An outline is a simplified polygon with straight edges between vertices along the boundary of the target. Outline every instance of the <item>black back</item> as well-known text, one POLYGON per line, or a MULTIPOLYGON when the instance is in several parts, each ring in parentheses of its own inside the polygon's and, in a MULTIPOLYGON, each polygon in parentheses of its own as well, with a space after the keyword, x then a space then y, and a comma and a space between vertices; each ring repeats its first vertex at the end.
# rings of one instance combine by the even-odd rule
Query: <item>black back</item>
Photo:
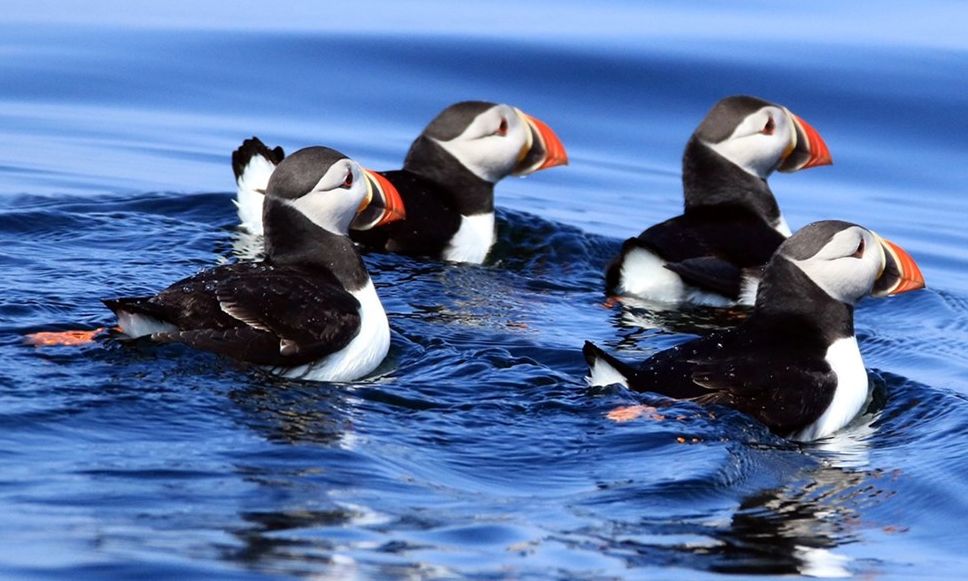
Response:
POLYGON ((151 338, 164 342, 178 342, 252 363, 288 367, 309 363, 345 347, 359 331, 359 302, 344 290, 334 276, 323 270, 303 268, 297 265, 278 266, 263 262, 223 265, 179 281, 154 296, 104 300, 105 305, 116 313, 123 311, 146 316, 174 325, 176 330, 156 334, 151 338))
POLYGON ((701 207, 648 228, 637 237, 626 240, 620 253, 606 268, 606 293, 617 294, 620 285, 621 269, 627 254, 635 248, 647 249, 668 262, 667 268, 676 272, 689 284, 734 299, 738 298, 743 270, 763 267, 785 238, 745 206, 723 205, 716 207, 701 207), (697 269, 696 263, 717 264, 716 268, 704 271, 697 269))

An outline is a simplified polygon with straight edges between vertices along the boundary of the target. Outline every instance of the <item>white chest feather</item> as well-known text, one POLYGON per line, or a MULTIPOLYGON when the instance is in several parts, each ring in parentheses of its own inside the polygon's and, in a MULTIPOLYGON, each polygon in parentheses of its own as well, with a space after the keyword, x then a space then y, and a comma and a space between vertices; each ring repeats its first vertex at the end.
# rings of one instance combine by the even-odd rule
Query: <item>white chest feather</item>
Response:
POLYGON ((260 155, 255 155, 249 162, 237 180, 237 198, 235 202, 242 227, 250 233, 261 235, 263 233, 262 214, 264 195, 270 178, 275 168, 274 164, 260 155))
POLYGON ((635 248, 626 254, 621 267, 620 287, 623 294, 630 295, 649 301, 673 304, 687 303, 706 306, 723 307, 735 304, 732 300, 718 294, 706 292, 686 284, 678 275, 665 267, 666 261, 644 248, 635 248))
POLYGON ((370 280, 365 287, 352 293, 359 302, 361 319, 359 332, 348 345, 341 350, 309 364, 291 368, 274 368, 273 372, 285 377, 315 381, 352 381, 368 374, 375 370, 387 355, 390 343, 390 333, 386 314, 372 282, 370 280))
POLYGON ((850 423, 861 411, 868 397, 869 389, 868 376, 855 337, 838 339, 828 348, 825 359, 831 367, 837 378, 837 384, 833 399, 828 407, 816 421, 791 438, 800 441, 810 441, 828 436, 850 423))
POLYGON ((448 261, 480 264, 484 261, 495 240, 495 215, 490 213, 471 216, 462 216, 462 221, 458 231, 453 237, 443 254, 444 259, 448 261))

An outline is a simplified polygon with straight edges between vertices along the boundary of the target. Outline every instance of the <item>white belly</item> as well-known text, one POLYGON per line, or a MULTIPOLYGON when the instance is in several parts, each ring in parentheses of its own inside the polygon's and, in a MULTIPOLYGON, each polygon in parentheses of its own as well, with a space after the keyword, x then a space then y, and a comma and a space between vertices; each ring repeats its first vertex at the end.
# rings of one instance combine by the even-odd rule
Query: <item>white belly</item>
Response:
POLYGON ((270 372, 289 378, 316 381, 353 381, 370 373, 378 367, 388 353, 390 342, 390 335, 387 317, 372 282, 370 280, 363 289, 352 293, 360 303, 361 322, 359 332, 348 345, 341 350, 312 363, 290 368, 272 368, 270 372))
POLYGON ((495 240, 495 216, 493 212, 471 216, 462 216, 462 221, 458 231, 453 237, 443 254, 444 259, 448 261, 480 264, 484 261, 495 240))
POLYGON ((635 248, 626 254, 621 269, 620 286, 623 294, 631 295, 645 300, 672 304, 687 303, 706 306, 721 307, 732 306, 735 302, 721 295, 700 290, 684 283, 679 275, 665 267, 666 261, 645 248, 635 248))
POLYGON ((828 436, 850 423, 861 411, 868 397, 869 385, 867 373, 855 337, 850 337, 837 340, 828 348, 825 358, 837 377, 837 387, 830 405, 816 421, 790 438, 800 441, 810 441, 828 436))

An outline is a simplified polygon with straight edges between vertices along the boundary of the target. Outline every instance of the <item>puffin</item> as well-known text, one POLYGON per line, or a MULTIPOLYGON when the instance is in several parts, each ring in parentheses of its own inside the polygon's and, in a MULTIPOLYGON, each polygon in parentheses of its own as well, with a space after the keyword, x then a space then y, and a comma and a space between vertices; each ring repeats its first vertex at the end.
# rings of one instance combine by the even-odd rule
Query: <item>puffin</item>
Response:
POLYGON ((605 270, 605 292, 610 297, 632 297, 663 306, 697 305, 715 307, 753 304, 762 269, 779 246, 791 233, 766 179, 775 171, 790 172, 832 164, 829 148, 814 128, 785 107, 751 96, 730 96, 716 103, 689 139, 683 154, 682 169, 684 213, 650 227, 637 236, 624 242, 618 255, 610 261, 605 270))
MULTIPOLYGON (((510 105, 479 101, 463 101, 449 106, 434 118, 412 144, 406 156, 402 169, 372 173, 374 194, 404 218, 384 225, 351 229, 350 238, 367 248, 454 262, 481 264, 485 260, 495 240, 494 186, 507 176, 523 176, 568 163, 567 153, 560 139, 546 123, 510 105)), ((254 136, 233 153, 233 167, 238 187, 236 204, 243 229, 254 234, 261 231, 259 208, 266 181, 285 154, 281 147, 269 148, 254 136)))
POLYGON ((868 398, 868 379, 854 331, 854 306, 862 297, 895 295, 924 288, 925 281, 915 260, 901 247, 856 224, 832 220, 811 223, 783 242, 766 266, 750 316, 741 325, 698 338, 660 352, 638 365, 627 364, 587 341, 582 351, 590 370, 589 382, 593 385, 621 384, 635 391, 656 393, 667 397, 728 406, 756 418, 775 433, 797 441, 811 441, 831 435, 861 413, 868 398))
POLYGON ((327 147, 307 147, 278 162, 266 186, 262 211, 265 247, 264 261, 221 265, 177 282, 155 295, 107 299, 102 302, 116 315, 121 332, 131 338, 147 337, 161 343, 176 342, 254 364, 282 377, 315 381, 351 381, 369 374, 385 359, 390 343, 388 320, 376 290, 348 233, 350 227, 381 227, 403 217, 374 197, 367 170, 341 153, 327 147))

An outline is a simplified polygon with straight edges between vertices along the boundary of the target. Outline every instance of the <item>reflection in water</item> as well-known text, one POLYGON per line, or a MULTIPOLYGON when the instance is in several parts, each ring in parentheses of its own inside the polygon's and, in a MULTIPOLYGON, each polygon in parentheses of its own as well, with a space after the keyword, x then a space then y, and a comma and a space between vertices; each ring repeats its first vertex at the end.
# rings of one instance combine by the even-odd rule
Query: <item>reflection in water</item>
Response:
MULTIPOLYGON (((707 516, 673 523, 642 520, 636 525, 625 525, 621 533, 601 536, 607 554, 623 557, 630 566, 647 566, 658 562, 720 573, 785 575, 798 574, 816 577, 848 577, 857 566, 837 548, 862 540, 863 529, 871 528, 863 514, 870 513, 873 506, 893 497, 897 492, 894 476, 879 469, 870 469, 871 442, 877 434, 876 424, 882 417, 886 399, 886 384, 882 375, 873 370, 870 374, 872 394, 864 413, 848 426, 831 437, 808 444, 799 445, 799 456, 808 461, 808 466, 781 477, 783 484, 759 490, 742 498, 725 523, 719 518, 707 516), (638 536, 649 540, 631 540, 638 536)), ((781 440, 765 448, 768 466, 777 463, 789 443, 781 440)), ((734 448, 730 455, 737 464, 762 445, 752 443, 734 448)))
MULTIPOLYGON (((862 472, 851 472, 835 468, 820 468, 780 488, 761 492, 743 499, 726 530, 713 532, 711 536, 721 542, 704 556, 711 560, 709 570, 732 573, 781 574, 801 574, 826 577, 841 577, 849 575, 847 558, 835 552, 837 546, 857 540, 854 531, 860 518, 858 508, 863 496, 872 494, 869 476, 862 472)), ((877 488, 873 495, 881 495, 877 488)))
POLYGON ((229 397, 243 412, 246 427, 263 435, 266 441, 277 445, 270 454, 274 461, 263 460, 250 465, 237 464, 236 469, 242 479, 256 485, 258 497, 264 498, 265 510, 243 510, 239 515, 242 525, 235 525, 228 532, 238 541, 220 551, 222 558, 255 570, 303 576, 319 572, 322 567, 332 578, 347 578, 357 574, 357 563, 339 552, 344 548, 338 532, 346 527, 370 525, 386 520, 367 508, 330 499, 331 490, 344 483, 329 480, 328 470, 345 462, 355 445, 350 416, 349 386, 281 380, 267 377, 264 384, 254 384, 230 392, 229 397), (307 444, 324 447, 324 453, 313 454, 315 462, 307 462, 302 447, 307 444))
POLYGON ((274 382, 267 378, 264 384, 254 384, 231 392, 229 396, 236 405, 245 412, 247 427, 265 435, 267 441, 279 443, 312 443, 328 445, 340 443, 351 426, 345 414, 345 396, 339 384, 315 384, 291 382, 274 382))
POLYGON ((851 471, 821 465, 805 471, 783 486, 756 492, 743 498, 725 525, 715 518, 696 522, 643 522, 636 526, 627 525, 617 534, 613 531, 596 539, 605 546, 602 552, 623 559, 631 568, 660 564, 731 574, 769 574, 776 575, 799 574, 820 577, 843 577, 851 575, 851 561, 836 548, 859 540, 862 524, 862 511, 872 504, 890 497, 896 492, 885 487, 885 480, 880 472, 851 471), (649 540, 632 540, 642 536, 649 540))
POLYGON ((616 299, 621 306, 614 323, 616 327, 640 327, 644 329, 662 329, 672 332, 692 334, 698 334, 710 331, 737 326, 745 320, 751 311, 742 307, 723 309, 696 307, 691 306, 680 310, 667 304, 656 303, 629 297, 616 299))

